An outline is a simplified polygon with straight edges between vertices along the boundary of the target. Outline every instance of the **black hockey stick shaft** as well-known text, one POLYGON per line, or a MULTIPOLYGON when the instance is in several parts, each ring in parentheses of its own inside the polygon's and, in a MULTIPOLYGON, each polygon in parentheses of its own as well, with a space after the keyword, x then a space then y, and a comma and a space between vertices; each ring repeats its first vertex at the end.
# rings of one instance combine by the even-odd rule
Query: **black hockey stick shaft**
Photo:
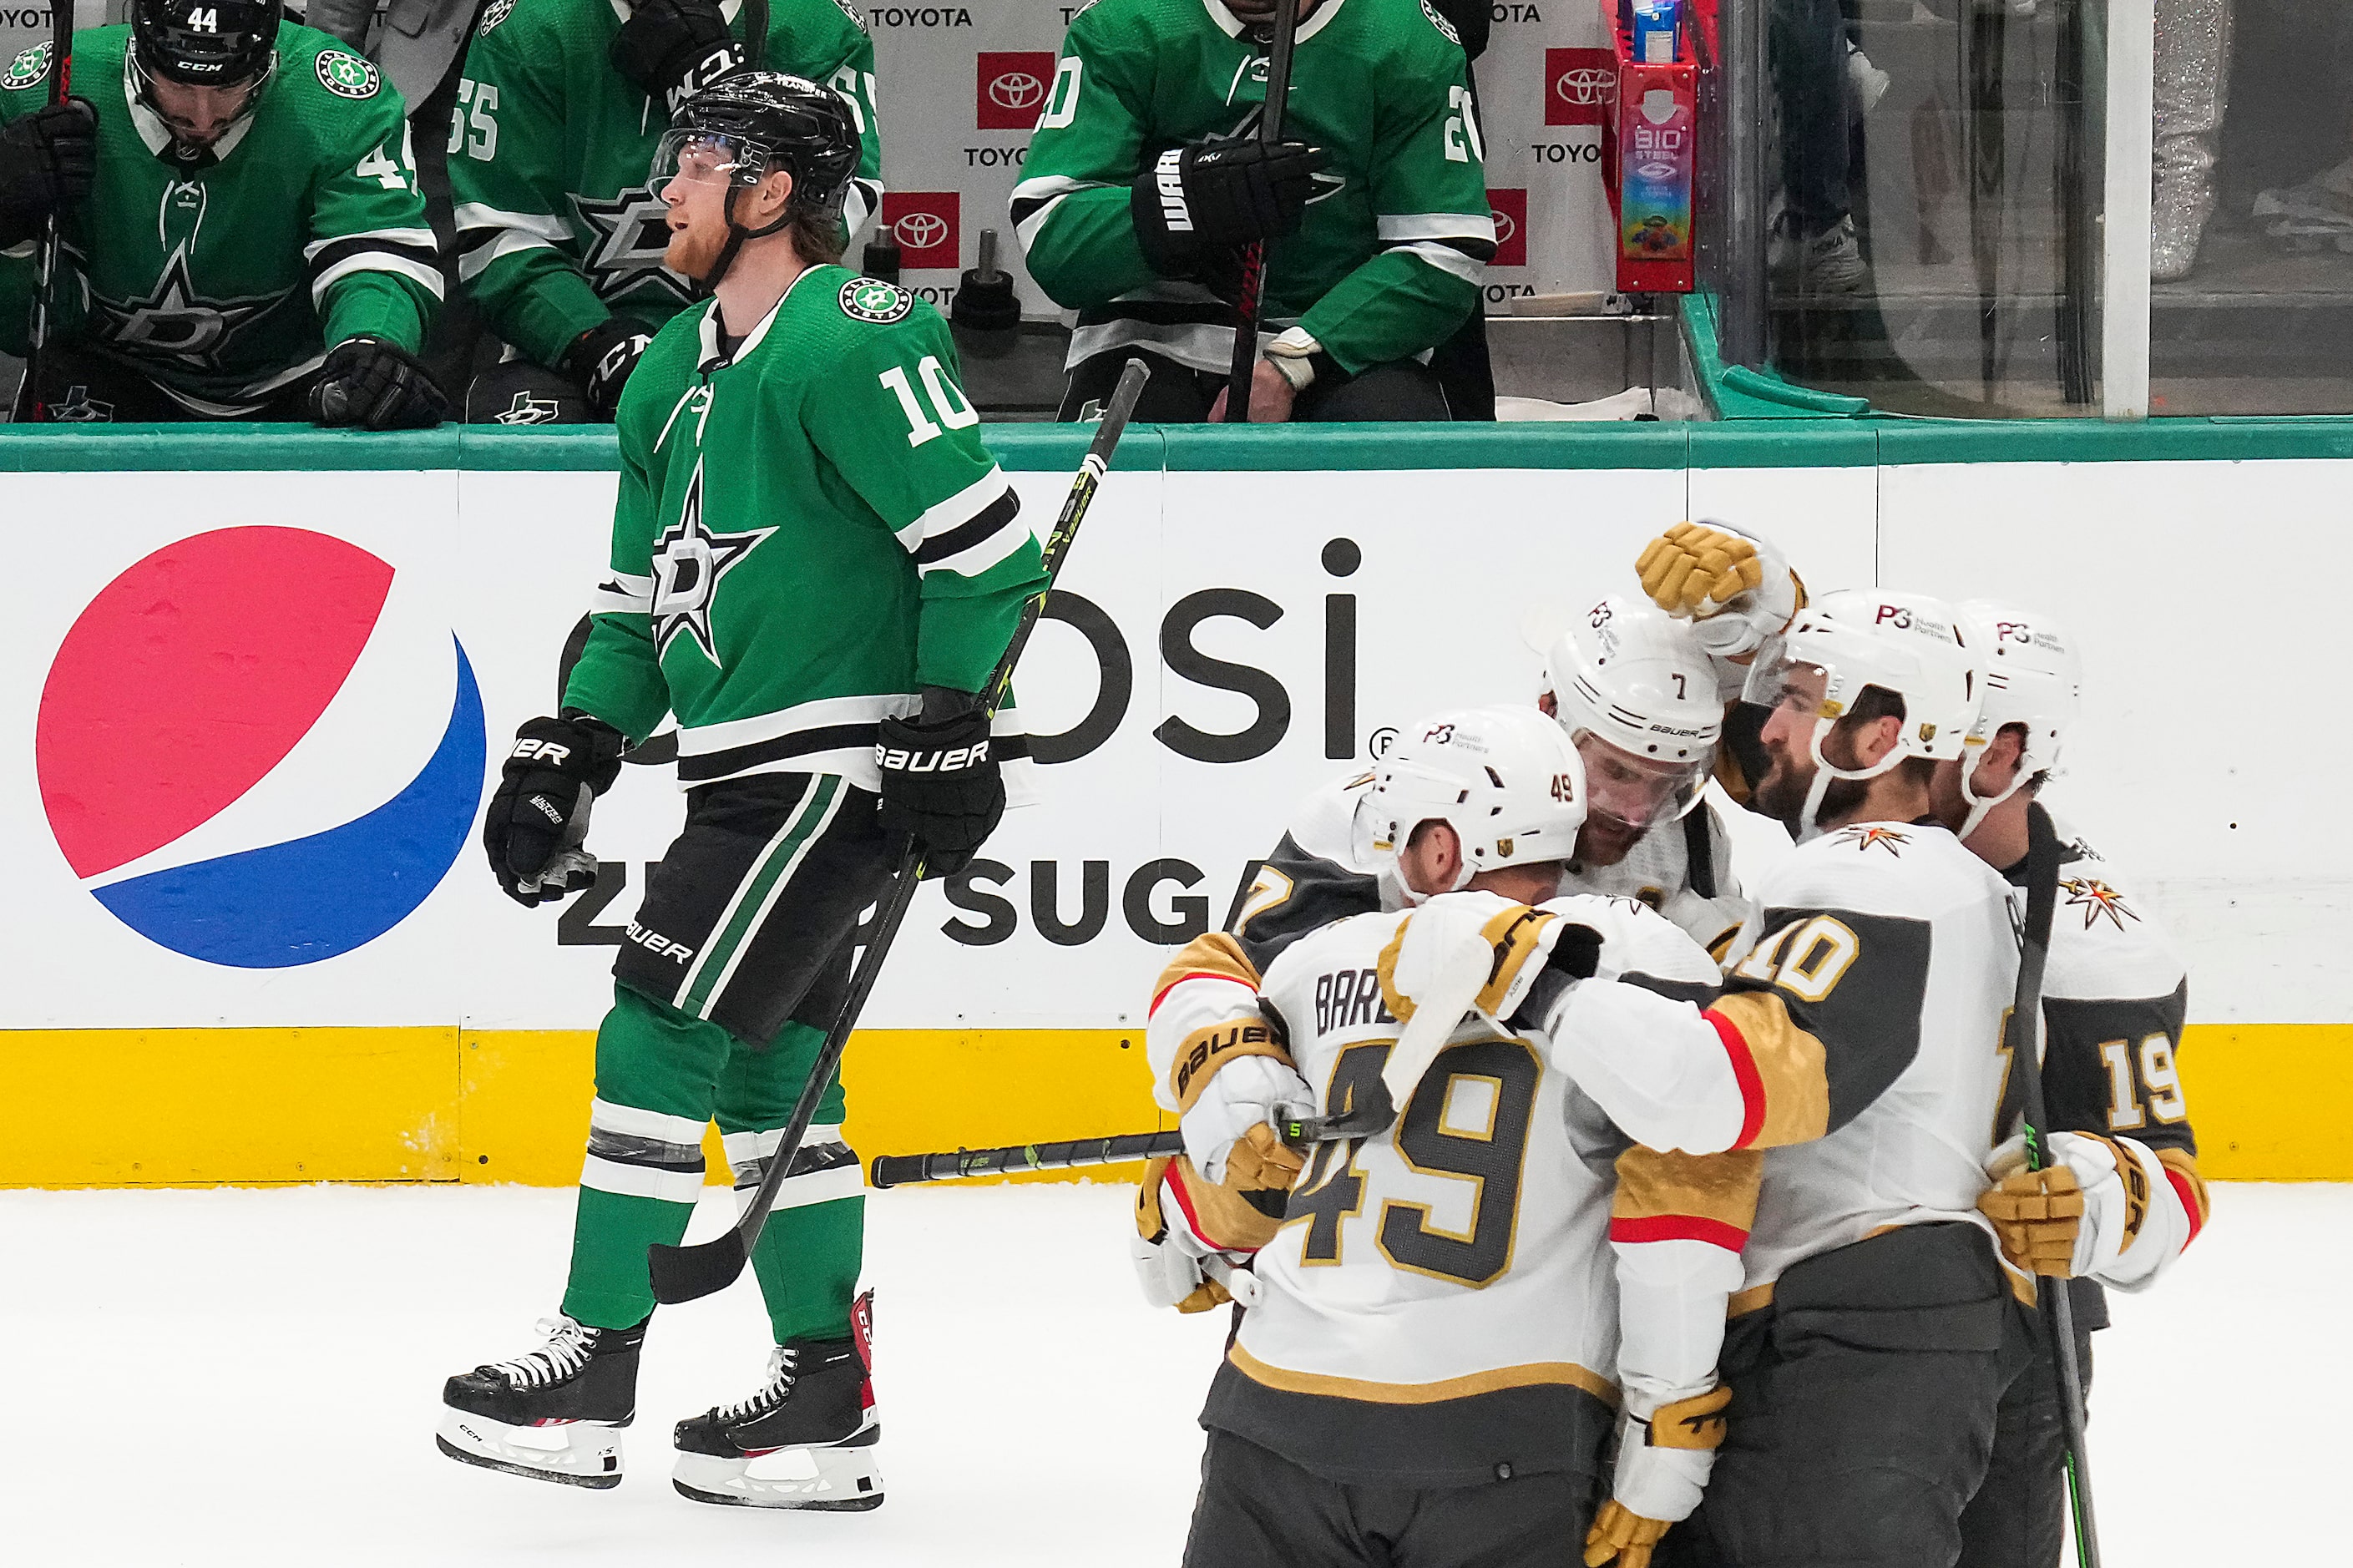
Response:
MULTIPOLYGON (((2039 1170, 2050 1163, 2048 1113, 2042 1081, 2041 998, 2056 896, 2061 847, 2049 814, 2037 803, 2028 809, 2027 905, 2020 968, 2010 1019, 2011 1062, 2021 1076, 2029 1168, 2039 1170)), ((2051 1338, 2068 1458, 2068 1475, 2076 1556, 2083 1568, 2099 1568, 2100 1560, 2093 1506, 2082 1376, 2068 1280, 2045 1277, 2037 1279, 2038 1315, 2051 1338)))
MULTIPOLYGON (((1181 1132, 1166 1131, 1039 1143, 896 1156, 877 1156, 870 1164, 870 1184, 878 1188, 1024 1171, 1038 1171, 1117 1163, 1183 1153, 1181 1132)), ((1324 1117, 1283 1117, 1275 1126, 1283 1142, 1294 1148, 1378 1135, 1394 1118, 1388 1114, 1385 1091, 1377 1110, 1324 1117)))
MULTIPOLYGON (((711 1241, 691 1246, 652 1245, 649 1250, 649 1277, 658 1300, 667 1305, 694 1300, 723 1288, 739 1275, 758 1238, 816 1110, 839 1067, 852 1030, 917 890, 922 870, 921 858, 912 844, 883 899, 849 990, 768 1163, 762 1182, 737 1224, 711 1241)), ((982 694, 985 710, 993 715, 1004 700, 1015 668, 1149 375, 1142 360, 1128 361, 1042 552, 1047 585, 1025 603, 1012 636, 982 694)))
MULTIPOLYGON (((1225 423, 1247 423, 1257 356, 1258 324, 1263 304, 1268 244, 1261 240, 1248 244, 1243 252, 1240 298, 1237 304, 1237 326, 1229 375, 1225 423)), ((1298 0, 1275 0, 1268 79, 1260 125, 1260 142, 1268 144, 1281 140, 1297 26, 1298 0)))
POLYGON ((755 70, 765 68, 770 20, 769 0, 745 0, 743 14, 745 25, 746 67, 755 70))
MULTIPOLYGON (((36 284, 32 299, 26 363, 10 416, 14 422, 39 421, 47 412, 40 399, 40 370, 50 331, 50 309, 61 247, 59 214, 53 208, 46 220, 39 246, 36 284)), ((51 70, 49 105, 64 104, 70 91, 71 47, 75 9, 72 0, 52 0, 51 70)))
POLYGON ((906 1184, 1022 1172, 1056 1170, 1175 1155, 1183 1152, 1181 1133, 1172 1131, 911 1155, 876 1156, 869 1164, 870 1185, 881 1190, 906 1184))

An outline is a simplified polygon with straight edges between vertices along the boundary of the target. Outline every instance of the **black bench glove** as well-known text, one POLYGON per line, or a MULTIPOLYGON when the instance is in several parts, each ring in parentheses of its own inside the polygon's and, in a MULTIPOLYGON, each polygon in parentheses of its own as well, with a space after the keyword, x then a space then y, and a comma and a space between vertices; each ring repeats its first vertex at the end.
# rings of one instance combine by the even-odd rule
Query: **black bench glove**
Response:
POLYGON ((561 851, 577 848, 585 841, 591 801, 617 779, 626 742, 620 731, 576 711, 567 716, 533 718, 521 726, 485 817, 482 842, 501 889, 527 907, 560 899, 594 882, 593 862, 567 868, 558 878, 542 880, 561 851))
POLYGON ((727 22, 714 0, 638 0, 609 47, 608 58, 615 70, 661 103, 673 117, 683 100, 745 63, 745 47, 731 37, 727 22))
POLYGON ((1166 149, 1131 184, 1131 218, 1147 263, 1164 278, 1193 278, 1215 254, 1251 241, 1285 237, 1297 229, 1314 186, 1312 174, 1324 163, 1322 150, 1293 140, 1267 143, 1252 139, 1224 139, 1166 149))

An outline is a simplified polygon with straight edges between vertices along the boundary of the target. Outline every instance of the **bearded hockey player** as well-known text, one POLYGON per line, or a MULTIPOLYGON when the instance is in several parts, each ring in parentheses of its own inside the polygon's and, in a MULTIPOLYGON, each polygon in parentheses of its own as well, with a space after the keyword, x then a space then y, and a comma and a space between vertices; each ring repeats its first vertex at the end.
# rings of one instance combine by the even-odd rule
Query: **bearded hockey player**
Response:
MULTIPOLYGON (((1014 493, 980 443, 944 321, 918 300, 832 264, 860 141, 848 102, 830 89, 783 74, 744 71, 707 89, 685 105, 655 161, 672 237, 666 264, 715 293, 659 332, 623 399, 612 569, 595 593, 592 632, 557 715, 524 723, 485 822, 485 843, 501 885, 525 905, 560 898, 593 879, 580 852, 593 797, 613 781, 623 750, 676 714, 687 823, 650 880, 616 964, 616 998, 597 1037, 596 1084, 563 1315, 538 1350, 448 1380, 440 1444, 463 1461, 585 1486, 616 1485, 650 1311, 647 1247, 680 1240, 704 1178, 700 1140, 715 1117, 741 1191, 756 1186, 844 994, 859 914, 880 896, 910 834, 934 874, 965 864, 1000 816, 1005 794, 978 696, 1044 573, 1014 493)), ((701 1502, 860 1510, 881 1500, 860 1272, 863 1195, 838 1080, 829 1087, 752 1258, 778 1346, 752 1394, 677 1426, 676 1486, 701 1502)))
POLYGON ((49 45, 18 54, 0 78, 0 345, 21 355, 45 222, 57 215, 65 254, 37 393, 51 419, 79 422, 271 419, 380 428, 432 426, 447 416, 448 405, 416 357, 442 289, 398 100, 372 64, 324 35, 284 20, 281 0, 133 0, 131 25, 78 32, 72 65, 77 99, 48 108, 49 45))
POLYGON ((1480 281, 1495 243, 1465 58, 1451 25, 1422 0, 1302 0, 1282 142, 1258 142, 1271 31, 1271 0, 1097 0, 1074 17, 1009 210, 1032 277, 1056 302, 1078 311, 1061 417, 1085 418, 1106 399, 1126 357, 1140 348, 1154 369, 1137 419, 1179 423, 1216 416, 1232 354, 1242 246, 1269 239, 1262 321, 1278 332, 1262 345, 1251 395, 1252 420, 1448 419, 1448 396, 1426 362, 1480 304, 1480 281))
POLYGON ((490 0, 470 46, 449 130, 448 165, 462 280, 491 331, 510 347, 505 363, 483 372, 467 395, 468 421, 523 424, 609 419, 653 332, 697 298, 693 280, 666 265, 666 206, 647 172, 658 143, 684 97, 749 62, 826 84, 843 94, 859 137, 857 167, 841 198, 845 237, 860 229, 881 204, 881 148, 872 45, 853 10, 829 0, 770 0, 764 56, 753 60, 739 0, 490 0))
MULTIPOLYGON (((1716 696, 1719 677, 1689 627, 1639 600, 1613 595, 1581 613, 1550 649, 1539 707, 1560 723, 1579 753, 1588 793, 1576 848, 1566 868, 1563 890, 1630 897, 1664 913, 1703 946, 1722 949, 1749 912, 1729 868, 1729 836, 1700 795, 1715 760, 1724 710, 1716 696)), ((1360 818, 1375 773, 1362 773, 1334 781, 1309 796, 1256 875, 1229 926, 1253 963, 1262 968, 1291 942, 1335 919, 1410 904, 1451 888, 1400 884, 1394 858, 1375 850, 1360 818)))
MULTIPOLYGON (((1746 1272, 1722 1352, 1730 1429, 1692 1528, 1710 1560, 1735 1565, 1952 1562, 1960 1551, 1960 1512, 1983 1479, 2003 1388, 2031 1352, 2027 1321, 1978 1205, 2004 1078, 1999 1045, 2018 964, 2005 884, 1932 815, 1935 766, 1959 758, 1978 714, 1972 665, 1949 607, 1924 595, 1866 589, 1833 594, 1806 610, 1756 658, 1746 693, 1769 710, 1757 741, 1767 761, 1751 805, 1794 826, 1800 845, 1753 889, 1760 910, 1738 940, 1725 993, 1695 1019, 1623 987, 1578 989, 1565 1005, 1556 1037, 1565 1043, 1628 1027, 1647 1005, 1661 1049, 1694 1049, 1707 1028, 1730 1058, 1747 1110, 1736 1148, 1767 1147, 1753 1226, 1722 1223, 1740 1171, 1706 1173, 1689 1190, 1708 1201, 1686 1210, 1671 1189, 1647 1227, 1737 1252, 1746 1272)), ((1578 1082, 1610 1104, 1606 1064, 1578 1071, 1578 1082)))
POLYGON ((1173 1179, 1148 1184, 1139 1215, 1138 1263, 1156 1300, 1201 1306, 1220 1273, 1250 1302, 1202 1414, 1209 1442, 1186 1562, 1196 1564, 1553 1561, 1586 1532, 1621 1379, 1629 1415, 1616 1498, 1655 1517, 1679 1518, 1693 1506, 1721 1427, 1712 1352, 1736 1271, 1621 1273, 1628 1334, 1620 1352, 1609 1212, 1622 1136, 1558 1063, 1542 1021, 1568 987, 1621 983, 1686 999, 1713 994, 1715 964, 1675 928, 1630 900, 1551 897, 1584 817, 1581 768, 1568 737, 1535 710, 1495 708, 1445 714, 1416 725, 1381 765, 1369 806, 1400 879, 1462 889, 1419 910, 1346 918, 1299 939, 1260 978, 1231 936, 1198 940, 1167 971, 1148 1035, 1160 1103, 1179 1114, 1188 1152, 1173 1179), (1283 1207, 1301 1162, 1272 1133, 1285 1111, 1358 1112, 1377 1102, 1403 1108, 1381 1131, 1320 1147, 1283 1207), (1392 1096, 1393 1055, 1418 1048, 1399 1027, 1426 1005, 1451 1021, 1468 999, 1482 1015, 1461 1031, 1423 1026, 1434 1056, 1392 1096), (1254 1277, 1222 1266, 1257 1245, 1254 1277), (1467 989, 1449 984, 1467 946, 1467 989))
MULTIPOLYGON (((2026 1172, 2017 1082, 2009 1085, 1989 1172, 1998 1184, 1979 1200, 2014 1267, 2039 1275, 2038 1287, 2063 1279, 2072 1297, 2080 1367, 2091 1373, 2090 1331, 2108 1324, 2105 1287, 2137 1291, 2151 1285, 2204 1226, 2208 1204, 2175 1059, 2187 1007, 2184 963, 2147 906, 2089 843, 2063 830, 2061 881, 2042 989, 2043 1073, 2052 1163, 2042 1173, 2026 1172)), ((2079 703, 2080 656, 2073 637, 2050 616, 1981 599, 1957 606, 1960 624, 1977 658, 1983 699, 1968 759, 1938 765, 1937 808, 1970 849, 2010 880, 2023 920, 2028 808, 2057 766, 2079 703)), ((2063 1553, 2065 1510, 2064 1439, 2052 1356, 2039 1334, 2035 1362, 2013 1378, 2002 1399, 1988 1476, 1961 1519, 1964 1568, 2055 1568, 2063 1553)))

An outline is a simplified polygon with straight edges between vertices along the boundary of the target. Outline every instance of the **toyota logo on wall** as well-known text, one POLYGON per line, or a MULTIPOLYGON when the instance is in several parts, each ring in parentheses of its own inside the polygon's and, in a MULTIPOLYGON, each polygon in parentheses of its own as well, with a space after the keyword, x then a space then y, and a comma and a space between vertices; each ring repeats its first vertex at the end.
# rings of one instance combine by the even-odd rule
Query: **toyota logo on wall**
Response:
POLYGON ((1008 110, 1034 110, 1041 103, 1044 96, 1044 84, 1036 77, 1025 72, 1009 72, 997 78, 988 84, 988 96, 995 104, 1008 110))
POLYGON ((1501 210, 1491 210, 1491 216, 1494 227, 1498 247, 1509 244, 1517 233, 1517 226, 1512 216, 1501 210))
POLYGON ((1614 52, 1599 48, 1548 48, 1544 52, 1546 87, 1545 121, 1547 125, 1601 125, 1607 105, 1615 96, 1617 82, 1614 52))
POLYGON ((1598 105, 1611 79, 1612 73, 1597 68, 1577 68, 1562 73, 1555 79, 1554 90, 1565 102, 1577 106, 1598 105))
POLYGON ((894 226, 894 231, 902 246, 909 249, 929 249, 941 244, 947 237, 947 223, 940 216, 927 212, 913 212, 900 218, 894 226))

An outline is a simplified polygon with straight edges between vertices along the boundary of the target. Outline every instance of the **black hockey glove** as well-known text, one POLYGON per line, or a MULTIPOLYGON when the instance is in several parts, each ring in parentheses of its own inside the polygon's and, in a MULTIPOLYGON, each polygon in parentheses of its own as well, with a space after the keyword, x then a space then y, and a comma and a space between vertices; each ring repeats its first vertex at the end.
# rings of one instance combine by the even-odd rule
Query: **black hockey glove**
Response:
POLYGON ((744 46, 731 37, 728 25, 715 0, 638 0, 610 45, 608 58, 616 71, 661 102, 673 116, 681 101, 745 62, 744 46))
POLYGON ((71 98, 64 103, 44 107, 0 128, 0 247, 9 247, 38 236, 51 214, 87 196, 93 186, 96 166, 95 112, 87 101, 71 98))
POLYGON ((602 418, 609 420, 614 416, 623 388, 651 342, 651 329, 632 318, 615 316, 575 339, 564 356, 560 370, 582 385, 592 406, 602 418))
POLYGON ((885 718, 880 724, 876 754, 881 775, 881 823, 886 831, 912 834, 923 857, 925 879, 951 876, 966 866, 1001 818, 1006 796, 998 763, 991 752, 989 719, 963 693, 951 694, 966 706, 961 713, 926 690, 926 713, 948 710, 953 716, 932 718, 885 718))
POLYGON ((501 889, 527 907, 556 900, 593 884, 594 861, 575 854, 585 840, 592 800, 617 778, 625 744, 621 732, 597 720, 575 712, 569 717, 536 718, 521 726, 485 818, 482 841, 501 889))
POLYGON ((452 407, 420 361, 397 346, 382 339, 364 336, 344 340, 329 352, 310 394, 309 405, 312 422, 323 426, 358 426, 373 430, 429 428, 449 418, 452 407))
POLYGON ((1203 267, 1206 255, 1256 240, 1287 236, 1296 230, 1314 188, 1313 174, 1324 163, 1322 150, 1295 141, 1218 140, 1166 150, 1131 185, 1131 219, 1147 263, 1165 278, 1190 278, 1203 267))

